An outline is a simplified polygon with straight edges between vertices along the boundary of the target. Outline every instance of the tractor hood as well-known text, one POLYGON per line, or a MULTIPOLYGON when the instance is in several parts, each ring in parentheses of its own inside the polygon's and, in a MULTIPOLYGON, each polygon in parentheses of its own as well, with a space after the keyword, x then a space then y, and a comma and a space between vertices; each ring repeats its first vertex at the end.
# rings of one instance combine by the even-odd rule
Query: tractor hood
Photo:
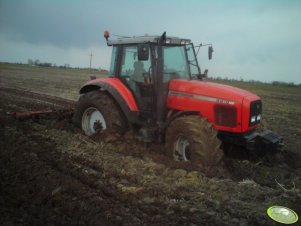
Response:
POLYGON ((194 80, 189 80, 191 81, 177 79, 175 80, 171 80, 169 86, 169 91, 172 92, 178 92, 184 94, 182 95, 188 94, 192 94, 199 95, 205 98, 215 98, 227 101, 231 101, 239 103, 240 102, 241 103, 244 98, 248 96, 251 96, 256 97, 259 99, 256 95, 248 91, 238 88, 226 85, 219 84, 210 82, 194 80))

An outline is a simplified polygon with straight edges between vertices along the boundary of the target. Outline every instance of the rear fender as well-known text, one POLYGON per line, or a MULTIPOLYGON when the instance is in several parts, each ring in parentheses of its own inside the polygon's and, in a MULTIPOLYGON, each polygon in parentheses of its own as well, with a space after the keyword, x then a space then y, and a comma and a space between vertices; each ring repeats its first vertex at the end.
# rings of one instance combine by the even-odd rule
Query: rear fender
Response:
POLYGON ((200 113, 201 112, 195 111, 177 111, 173 113, 172 114, 170 117, 168 117, 164 125, 165 130, 171 123, 173 121, 177 118, 189 115, 200 115, 198 116, 202 117, 200 113))
POLYGON ((95 90, 99 90, 104 92, 108 92, 113 98, 119 106, 126 117, 131 123, 136 123, 140 124, 138 119, 139 111, 138 113, 138 108, 135 100, 132 94, 129 90, 119 79, 115 78, 99 78, 101 79, 96 79, 89 81, 80 89, 79 93, 82 94, 95 90))

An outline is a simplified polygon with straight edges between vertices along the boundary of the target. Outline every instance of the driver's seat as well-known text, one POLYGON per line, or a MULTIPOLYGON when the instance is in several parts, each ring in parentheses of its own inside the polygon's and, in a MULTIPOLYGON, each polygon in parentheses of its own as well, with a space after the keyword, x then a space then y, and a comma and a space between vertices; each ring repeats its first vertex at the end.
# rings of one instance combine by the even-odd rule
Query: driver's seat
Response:
POLYGON ((145 71, 143 62, 139 61, 136 61, 134 64, 134 70, 133 74, 131 78, 132 81, 139 82, 144 82, 144 79, 143 74, 147 72, 145 71))

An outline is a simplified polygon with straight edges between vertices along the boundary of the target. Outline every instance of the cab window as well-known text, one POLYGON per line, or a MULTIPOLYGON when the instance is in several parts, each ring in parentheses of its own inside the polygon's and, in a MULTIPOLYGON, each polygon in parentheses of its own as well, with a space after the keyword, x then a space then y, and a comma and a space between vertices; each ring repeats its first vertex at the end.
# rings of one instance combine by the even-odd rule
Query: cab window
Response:
POLYGON ((146 74, 148 74, 150 69, 151 63, 150 58, 149 56, 149 60, 145 61, 139 61, 138 59, 137 50, 137 46, 125 46, 124 48, 123 46, 123 51, 121 63, 120 77, 135 93, 137 89, 137 83, 144 83, 146 74))
POLYGON ((189 79, 189 74, 186 56, 185 51, 185 46, 164 46, 163 49, 163 58, 164 66, 163 71, 164 77, 164 81, 168 81, 172 79, 189 79))

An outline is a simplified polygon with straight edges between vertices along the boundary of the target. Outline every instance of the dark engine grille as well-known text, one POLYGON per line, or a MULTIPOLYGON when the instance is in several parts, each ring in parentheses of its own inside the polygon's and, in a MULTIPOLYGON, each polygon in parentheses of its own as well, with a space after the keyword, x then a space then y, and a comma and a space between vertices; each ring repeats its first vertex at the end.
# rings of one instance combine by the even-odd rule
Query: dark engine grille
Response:
POLYGON ((215 123, 220 126, 232 127, 233 128, 237 126, 237 111, 235 107, 221 106, 217 105, 214 107, 215 117, 215 123))
POLYGON ((259 100, 251 102, 250 107, 250 114, 249 125, 252 126, 259 123, 261 119, 262 107, 262 105, 261 100, 259 100), (255 117, 255 121, 252 121, 252 117, 255 117), (259 116, 260 118, 257 117, 259 116))

